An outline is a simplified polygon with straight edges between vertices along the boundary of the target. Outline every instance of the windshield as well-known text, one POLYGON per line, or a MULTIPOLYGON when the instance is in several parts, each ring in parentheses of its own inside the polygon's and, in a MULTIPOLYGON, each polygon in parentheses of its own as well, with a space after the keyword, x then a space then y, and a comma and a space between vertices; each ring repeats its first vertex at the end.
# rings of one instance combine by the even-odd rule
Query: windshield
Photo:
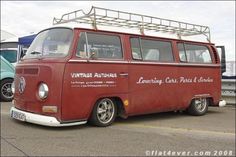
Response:
POLYGON ((8 62, 13 63, 17 62, 17 50, 0 50, 0 55, 5 58, 8 62))
POLYGON ((42 32, 38 34, 27 51, 25 56, 23 57, 25 58, 29 58, 48 57, 63 57, 67 55, 69 51, 70 45, 72 40, 73 32, 71 29, 63 28, 58 28, 54 29, 49 29, 42 32))

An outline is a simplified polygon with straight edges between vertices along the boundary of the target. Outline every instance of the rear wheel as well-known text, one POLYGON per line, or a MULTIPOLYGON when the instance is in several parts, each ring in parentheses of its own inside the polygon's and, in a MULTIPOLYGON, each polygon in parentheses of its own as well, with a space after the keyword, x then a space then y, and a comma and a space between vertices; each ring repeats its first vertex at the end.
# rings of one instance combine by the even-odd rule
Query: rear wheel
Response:
POLYGON ((189 114, 196 116, 200 116, 205 114, 207 112, 209 104, 209 100, 206 98, 200 98, 192 100, 191 104, 187 110, 189 114))
POLYGON ((1 92, 1 101, 11 101, 13 98, 13 94, 11 88, 13 80, 14 79, 3 79, 5 80, 1 80, 1 86, 0 84, 1 92))
POLYGON ((90 122, 94 125, 98 126, 103 127, 111 125, 114 121, 116 117, 117 113, 117 107, 112 99, 108 98, 105 98, 98 100, 94 107, 92 113, 90 120, 90 122))

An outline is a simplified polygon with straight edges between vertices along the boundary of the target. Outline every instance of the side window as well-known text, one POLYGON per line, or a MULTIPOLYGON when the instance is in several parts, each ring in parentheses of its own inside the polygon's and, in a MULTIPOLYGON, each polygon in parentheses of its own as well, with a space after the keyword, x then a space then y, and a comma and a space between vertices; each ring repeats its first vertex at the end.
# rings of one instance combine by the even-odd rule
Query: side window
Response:
POLYGON ((5 59, 11 63, 13 63, 17 62, 17 50, 0 50, 0 56, 4 57, 5 59))
POLYGON ((137 59, 138 60, 142 59, 141 52, 140 44, 139 39, 140 38, 132 38, 130 39, 131 43, 132 55, 133 59, 137 59))
POLYGON ((142 52, 143 60, 158 61, 159 61, 159 52, 160 54, 158 47, 157 49, 156 41, 146 40, 141 40, 142 48, 142 52))
POLYGON ((152 61, 172 61, 174 60, 172 51, 171 42, 158 41, 154 40, 149 40, 136 38, 132 38, 130 39, 131 43, 131 46, 133 59, 143 60, 152 61))
POLYGON ((199 61, 203 62, 202 61, 205 63, 212 63, 212 61, 209 51, 205 46, 204 49, 200 49, 200 50, 196 52, 196 56, 198 60, 199 58, 199 61))
POLYGON ((123 57, 122 51, 120 38, 117 36, 106 35, 93 33, 81 33, 78 45, 77 56, 80 57, 84 58, 92 56, 96 58, 118 59, 122 59, 123 57))
POLYGON ((191 62, 196 63, 212 63, 212 61, 209 50, 208 49, 206 46, 194 45, 189 44, 185 44, 179 43, 181 44, 178 44, 180 60, 183 61, 191 62), (186 58, 185 60, 182 60, 181 56, 183 53, 184 51, 186 58), (182 49, 182 46, 184 46, 184 49, 182 49))
POLYGON ((142 52, 143 60, 160 61, 173 61, 173 57, 171 43, 169 42, 158 41, 152 40, 141 40, 142 50, 142 52))

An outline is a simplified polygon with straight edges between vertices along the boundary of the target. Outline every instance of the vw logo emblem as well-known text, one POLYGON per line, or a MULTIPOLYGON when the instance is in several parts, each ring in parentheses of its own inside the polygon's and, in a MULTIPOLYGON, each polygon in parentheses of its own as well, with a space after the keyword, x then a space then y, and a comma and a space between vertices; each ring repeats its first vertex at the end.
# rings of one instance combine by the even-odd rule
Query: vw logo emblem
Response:
POLYGON ((18 88, 20 93, 23 93, 25 88, 26 84, 24 77, 20 77, 19 83, 19 87, 18 88))

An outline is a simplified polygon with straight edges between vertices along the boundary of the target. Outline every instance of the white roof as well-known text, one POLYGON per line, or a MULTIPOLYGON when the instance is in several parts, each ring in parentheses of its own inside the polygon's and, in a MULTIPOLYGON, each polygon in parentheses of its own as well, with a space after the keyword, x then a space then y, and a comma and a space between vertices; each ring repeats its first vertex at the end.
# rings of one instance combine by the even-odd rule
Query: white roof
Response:
POLYGON ((12 42, 18 41, 18 40, 17 36, 13 34, 3 30, 1 30, 1 42, 5 41, 3 42, 7 41, 11 42, 14 41, 12 42))

